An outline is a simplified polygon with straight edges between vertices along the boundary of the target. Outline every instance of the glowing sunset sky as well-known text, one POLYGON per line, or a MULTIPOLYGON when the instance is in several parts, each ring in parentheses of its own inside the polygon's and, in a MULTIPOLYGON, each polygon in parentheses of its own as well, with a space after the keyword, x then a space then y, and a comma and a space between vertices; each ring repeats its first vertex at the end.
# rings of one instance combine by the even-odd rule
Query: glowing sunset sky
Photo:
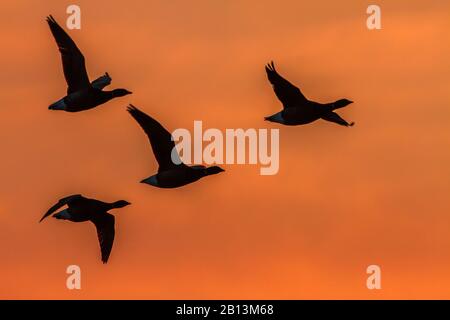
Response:
POLYGON ((0 38, 2 42, 0 77, 0 177, 0 298, 62 299, 91 298, 197 299, 412 298, 450 298, 450 18, 450 1, 416 0, 376 1, 382 10, 382 31, 369 31, 366 27, 366 7, 374 1, 233 0, 153 1, 76 1, 82 11, 82 29, 68 31, 86 57, 89 75, 93 79, 108 71, 113 79, 112 88, 126 87, 135 94, 114 100, 96 109, 76 114, 48 111, 47 106, 63 96, 66 89, 59 54, 44 17, 50 14, 65 28, 66 7, 74 1, 18 1, 1 1, 0 38), (157 171, 157 164, 143 132, 125 110, 130 102, 171 128, 193 128, 193 120, 202 120, 204 128, 280 128, 280 171, 275 176, 259 176, 259 165, 224 165, 226 172, 176 190, 157 189, 138 182, 157 171), (273 59, 280 74, 299 86, 309 99, 326 103, 345 97, 356 102, 338 113, 357 124, 351 129, 320 121, 308 126, 284 127, 263 121, 264 117, 282 109, 265 75, 264 64, 273 59), (78 224, 50 219, 37 224, 44 212, 61 197, 76 193, 106 201, 129 200, 133 205, 116 211, 116 239, 108 265, 101 264, 95 227, 89 223, 78 224), (381 265, 383 289, 375 292, 366 289, 366 266, 373 264, 381 265), (67 265, 78 264, 82 271, 82 291, 65 289, 67 265))

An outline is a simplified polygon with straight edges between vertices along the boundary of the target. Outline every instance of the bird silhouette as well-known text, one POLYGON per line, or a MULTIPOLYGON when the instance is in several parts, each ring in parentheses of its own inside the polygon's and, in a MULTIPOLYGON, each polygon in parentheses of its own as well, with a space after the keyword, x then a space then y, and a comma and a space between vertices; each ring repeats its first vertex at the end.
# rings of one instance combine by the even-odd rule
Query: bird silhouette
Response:
POLYGON ((130 105, 127 110, 131 115, 139 124, 147 135, 149 139, 154 154, 159 165, 158 173, 143 180, 140 182, 161 188, 177 188, 196 181, 206 176, 217 174, 225 170, 217 166, 206 167, 200 165, 188 166, 182 162, 175 148, 175 144, 170 133, 157 121, 148 115, 144 113, 132 105, 130 105))
POLYGON ((61 54, 64 74, 68 87, 66 96, 49 106, 49 110, 63 110, 69 112, 77 112, 90 109, 107 102, 114 98, 121 97, 132 93, 125 89, 115 89, 111 91, 103 91, 103 88, 110 84, 112 79, 107 73, 90 83, 85 64, 85 58, 74 42, 70 37, 58 24, 54 18, 50 15, 47 19, 48 24, 57 44, 61 54))
POLYGON ((115 234, 115 220, 114 216, 108 213, 109 210, 117 208, 121 208, 131 204, 123 199, 112 203, 108 203, 93 199, 86 198, 79 194, 75 194, 61 199, 46 212, 39 222, 40 222, 63 206, 67 205, 67 208, 58 212, 53 215, 53 218, 67 220, 74 222, 80 222, 91 221, 96 227, 101 250, 101 258, 103 263, 107 263, 113 245, 115 234))
POLYGON ((276 71, 274 63, 272 62, 266 65, 265 69, 269 80, 272 85, 276 95, 283 105, 283 110, 265 118, 265 120, 291 126, 307 124, 320 119, 336 123, 343 126, 353 126, 355 122, 349 123, 338 115, 334 110, 345 107, 354 102, 347 99, 341 99, 334 102, 324 104, 308 100, 298 88, 285 79, 276 71))

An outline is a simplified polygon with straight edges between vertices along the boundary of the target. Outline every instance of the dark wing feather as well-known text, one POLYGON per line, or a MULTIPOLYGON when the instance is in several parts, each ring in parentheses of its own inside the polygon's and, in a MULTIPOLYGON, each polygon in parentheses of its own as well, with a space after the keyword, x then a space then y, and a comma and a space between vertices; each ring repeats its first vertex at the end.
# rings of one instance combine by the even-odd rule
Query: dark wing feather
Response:
POLYGON ((115 219, 113 215, 107 213, 96 217, 90 220, 94 223, 95 227, 96 226, 99 243, 100 245, 102 260, 103 263, 107 263, 109 257, 111 252, 114 240, 115 234, 115 219))
POLYGON ((61 53, 64 73, 66 81, 68 85, 68 94, 78 91, 82 89, 86 89, 90 87, 90 83, 85 65, 85 60, 83 55, 69 35, 60 27, 54 18, 50 15, 47 19, 48 24, 53 35, 57 43, 59 50, 61 53))
POLYGON ((300 107, 306 104, 308 101, 305 96, 301 93, 300 89, 295 86, 278 74, 276 70, 273 62, 266 65, 265 69, 269 80, 272 85, 276 95, 281 102, 285 108, 296 107, 300 107))
MULTIPOLYGON (((139 124, 147 135, 149 139, 154 154, 159 165, 159 171, 167 170, 177 166, 172 160, 172 151, 175 147, 175 144, 170 133, 157 121, 148 115, 144 113, 132 105, 130 105, 127 110, 131 115, 139 124)), ((175 154, 177 162, 183 165, 177 154, 175 154)))
POLYGON ((339 124, 340 125, 350 127, 354 125, 354 122, 349 123, 344 119, 334 112, 329 112, 322 115, 322 119, 339 124))
POLYGON ((106 72, 104 75, 98 78, 91 82, 91 86, 100 90, 101 90, 105 89, 103 88, 111 84, 112 79, 108 73, 106 72))
POLYGON ((70 205, 70 202, 74 200, 75 199, 80 199, 84 198, 79 194, 75 194, 77 195, 72 195, 61 199, 46 212, 39 222, 40 222, 53 213, 63 206, 66 205, 70 205))

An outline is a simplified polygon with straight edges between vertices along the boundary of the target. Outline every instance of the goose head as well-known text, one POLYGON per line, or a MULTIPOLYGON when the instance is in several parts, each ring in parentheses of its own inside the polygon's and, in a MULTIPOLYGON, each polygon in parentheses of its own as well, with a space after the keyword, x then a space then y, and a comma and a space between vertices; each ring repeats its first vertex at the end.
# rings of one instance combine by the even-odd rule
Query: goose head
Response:
POLYGON ((112 91, 113 97, 120 97, 131 94, 133 93, 125 89, 115 89, 112 91))
POLYGON ((213 166, 206 168, 204 171, 205 176, 217 174, 225 171, 225 170, 218 166, 213 166))
POLYGON ((335 108, 339 108, 346 107, 348 105, 353 103, 353 101, 346 99, 342 99, 335 101, 333 104, 335 108))
POLYGON ((129 201, 124 200, 120 200, 113 203, 114 208, 122 208, 131 204, 132 203, 127 202, 129 201))

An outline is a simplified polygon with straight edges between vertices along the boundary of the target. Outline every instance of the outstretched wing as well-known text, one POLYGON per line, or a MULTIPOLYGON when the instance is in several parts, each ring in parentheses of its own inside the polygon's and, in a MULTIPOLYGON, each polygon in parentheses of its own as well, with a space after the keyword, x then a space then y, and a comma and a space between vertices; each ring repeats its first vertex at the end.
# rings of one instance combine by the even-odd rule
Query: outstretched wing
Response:
POLYGON ((100 245, 102 260, 103 263, 107 263, 109 257, 111 252, 114 240, 115 234, 115 219, 113 215, 107 213, 96 217, 91 220, 94 224, 96 226, 99 243, 100 245))
POLYGON ((167 170, 176 167, 177 164, 184 165, 179 158, 178 153, 174 152, 174 159, 177 163, 176 165, 172 160, 172 150, 176 151, 174 142, 170 133, 157 121, 148 115, 144 113, 132 105, 130 105, 127 110, 131 115, 139 124, 147 135, 149 139, 154 154, 159 165, 159 171, 167 170))
POLYGON ((300 107, 306 104, 308 101, 305 96, 301 93, 300 89, 295 86, 278 74, 276 70, 273 62, 266 65, 265 69, 269 80, 272 85, 276 95, 282 103, 284 108, 296 107, 300 107))
POLYGON ((350 127, 354 125, 354 122, 349 123, 344 119, 334 112, 328 112, 321 116, 321 118, 327 121, 333 122, 338 124, 344 126, 350 127))
POLYGON ((83 55, 69 35, 60 27, 54 18, 50 15, 47 19, 48 24, 57 44, 62 57, 63 69, 66 81, 68 85, 68 94, 91 87, 85 65, 85 60, 83 55))
POLYGON ((100 90, 101 90, 105 87, 111 84, 112 79, 108 73, 106 72, 104 75, 94 80, 91 84, 91 86, 100 90))
POLYGON ((61 199, 46 212, 39 222, 40 222, 53 213, 63 206, 65 205, 69 205, 71 201, 72 201, 75 199, 79 199, 84 198, 79 194, 75 194, 77 195, 72 195, 61 199))

